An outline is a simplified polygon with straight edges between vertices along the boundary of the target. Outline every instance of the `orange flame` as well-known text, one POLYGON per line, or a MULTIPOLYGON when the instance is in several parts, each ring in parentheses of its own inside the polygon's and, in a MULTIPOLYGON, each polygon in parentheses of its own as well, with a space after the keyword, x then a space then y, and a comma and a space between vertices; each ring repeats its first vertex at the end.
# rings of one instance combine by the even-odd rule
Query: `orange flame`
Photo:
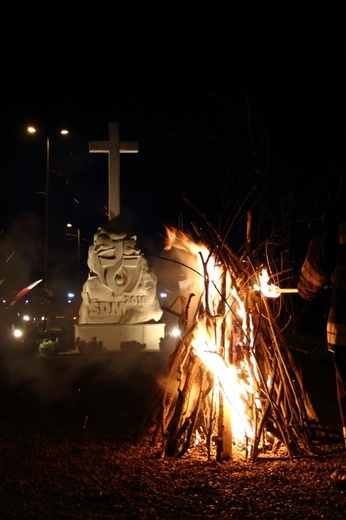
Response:
POLYGON ((174 247, 191 254, 188 267, 195 273, 199 291, 200 304, 196 315, 197 323, 191 343, 193 351, 213 375, 218 389, 224 397, 224 405, 228 408, 231 419, 231 429, 234 443, 243 443, 254 438, 254 405, 259 403, 256 394, 256 388, 257 366, 252 352, 253 342, 253 327, 251 317, 246 311, 245 303, 232 282, 230 274, 218 261, 216 255, 212 254, 204 244, 194 242, 190 236, 176 229, 167 228, 167 237, 165 250, 169 250, 174 247))

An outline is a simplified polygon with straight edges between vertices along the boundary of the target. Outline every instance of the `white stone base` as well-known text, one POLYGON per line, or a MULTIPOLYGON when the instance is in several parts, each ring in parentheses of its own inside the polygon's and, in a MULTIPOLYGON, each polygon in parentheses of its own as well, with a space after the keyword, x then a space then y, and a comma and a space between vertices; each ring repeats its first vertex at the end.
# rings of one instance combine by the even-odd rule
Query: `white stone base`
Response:
POLYGON ((145 350, 160 350, 160 339, 165 337, 165 323, 154 323, 152 324, 87 324, 75 325, 75 338, 79 338, 87 342, 96 335, 96 342, 102 341, 104 350, 121 350, 121 343, 134 341, 145 346, 145 350))

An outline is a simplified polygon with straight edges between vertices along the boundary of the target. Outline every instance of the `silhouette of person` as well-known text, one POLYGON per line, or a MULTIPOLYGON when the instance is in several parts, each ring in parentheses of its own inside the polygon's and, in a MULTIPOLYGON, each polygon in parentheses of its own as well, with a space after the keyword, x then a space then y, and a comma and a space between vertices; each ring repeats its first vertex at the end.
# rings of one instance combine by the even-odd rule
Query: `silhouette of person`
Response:
MULTIPOLYGON (((306 256, 301 268, 300 275, 297 287, 298 293, 304 300, 312 301, 328 284, 332 286, 330 303, 328 313, 326 332, 328 350, 332 353, 335 372, 336 388, 343 435, 346 448, 346 195, 341 195, 327 207, 318 231, 311 238, 306 256)), ((346 466, 340 465, 331 475, 332 481, 343 487, 346 487, 346 466)))

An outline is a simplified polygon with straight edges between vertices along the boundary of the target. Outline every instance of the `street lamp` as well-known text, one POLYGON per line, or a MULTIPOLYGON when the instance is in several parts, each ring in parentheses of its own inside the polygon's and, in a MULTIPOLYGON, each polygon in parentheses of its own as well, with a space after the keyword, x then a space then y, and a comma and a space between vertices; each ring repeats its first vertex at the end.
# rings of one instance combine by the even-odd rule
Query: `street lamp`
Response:
MULTIPOLYGON (((45 230, 44 253, 44 284, 46 291, 48 288, 48 248, 49 226, 49 197, 50 157, 50 137, 46 135, 46 185, 45 194, 46 198, 45 209, 45 230)), ((27 129, 28 133, 33 134, 37 132, 36 128, 30 125, 27 129)), ((66 135, 69 133, 67 129, 63 129, 58 132, 62 135, 66 135)))

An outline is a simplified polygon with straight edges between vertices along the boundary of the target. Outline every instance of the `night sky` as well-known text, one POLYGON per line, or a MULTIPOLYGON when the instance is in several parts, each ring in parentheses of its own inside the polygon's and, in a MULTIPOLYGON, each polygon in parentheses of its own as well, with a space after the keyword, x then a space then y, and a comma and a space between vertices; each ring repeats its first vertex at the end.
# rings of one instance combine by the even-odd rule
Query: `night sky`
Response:
POLYGON ((10 37, 3 41, 1 53, 2 110, 0 167, 2 183, 0 213, 2 235, 0 244, 2 291, 7 294, 42 277, 42 255, 45 207, 46 136, 50 135, 50 253, 59 260, 51 263, 51 275, 63 291, 70 283, 75 284, 76 240, 66 236, 66 223, 70 221, 81 230, 81 262, 86 276, 87 249, 97 228, 106 222, 108 154, 89 154, 89 141, 108 139, 109 121, 119 121, 121 140, 139 141, 139 153, 120 156, 121 214, 133 228, 144 253, 157 254, 162 250, 163 224, 186 225, 198 218, 192 206, 205 215, 221 233, 232 223, 231 246, 238 251, 245 239, 245 216, 248 209, 261 206, 267 214, 262 233, 277 217, 279 233, 288 234, 296 261, 300 261, 315 222, 319 219, 328 200, 334 196, 345 170, 346 62, 345 22, 340 1, 299 5, 298 11, 287 3, 243 2, 237 8, 230 2, 184 2, 177 1, 163 6, 157 2, 124 2, 78 3, 49 7, 38 17, 34 8, 10 18, 10 37), (42 135, 30 136, 24 132, 29 122, 42 129, 42 135), (56 133, 63 125, 71 131, 64 139, 56 133))

